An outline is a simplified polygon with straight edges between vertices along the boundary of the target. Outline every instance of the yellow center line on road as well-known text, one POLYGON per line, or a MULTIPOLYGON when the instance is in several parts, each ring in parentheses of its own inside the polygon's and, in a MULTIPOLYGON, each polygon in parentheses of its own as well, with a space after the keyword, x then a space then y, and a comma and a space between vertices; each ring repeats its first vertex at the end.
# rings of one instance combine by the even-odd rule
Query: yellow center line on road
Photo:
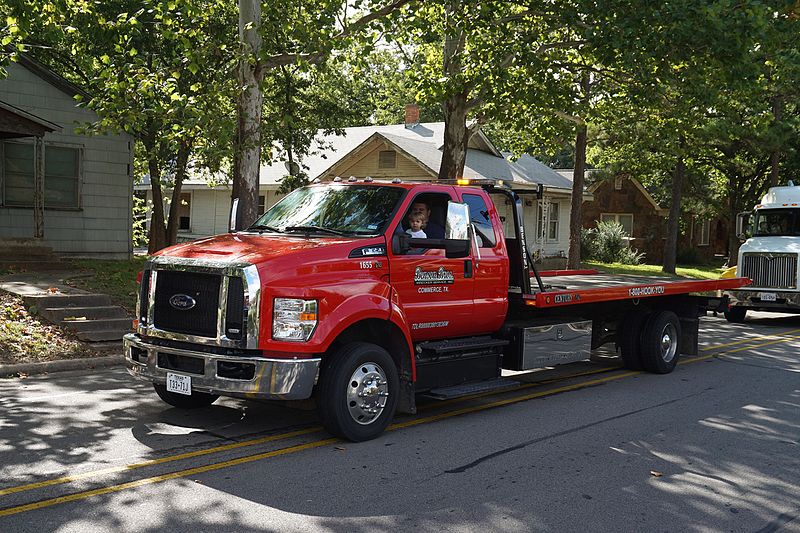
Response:
POLYGON ((780 337, 781 336, 800 332, 800 328, 777 333, 750 337, 745 339, 722 344, 718 344, 700 348, 700 351, 708 351, 730 346, 763 340, 763 339, 780 337))
MULTIPOLYGON (((125 483, 108 486, 4 509, 0 509, 0 517, 7 516, 100 495, 118 492, 137 487, 189 476, 298 452, 340 442, 338 438, 329 438, 272 451, 173 472, 125 483)), ((391 424, 386 431, 392 431, 526 401, 590 387, 644 373, 640 371, 628 371, 621 373, 579 383, 532 393, 428 416, 391 424)), ((21 486, 4 489, 0 494, 9 494, 77 480, 106 473, 120 472, 218 452, 315 432, 321 429, 317 427, 277 435, 162 458, 154 460, 59 478, 21 486)), ((731 353, 759 347, 781 343, 800 338, 800 334, 751 346, 741 347, 725 353, 731 353)), ((719 354, 710 354, 680 361, 681 365, 699 362, 715 358, 719 354)))
POLYGON ((309 434, 323 430, 320 426, 314 427, 230 444, 188 452, 140 462, 70 475, 13 487, 6 488, 0 490, 0 496, 41 488, 54 485, 68 483, 92 477, 127 471, 166 463, 170 462, 202 456, 270 442, 309 434))

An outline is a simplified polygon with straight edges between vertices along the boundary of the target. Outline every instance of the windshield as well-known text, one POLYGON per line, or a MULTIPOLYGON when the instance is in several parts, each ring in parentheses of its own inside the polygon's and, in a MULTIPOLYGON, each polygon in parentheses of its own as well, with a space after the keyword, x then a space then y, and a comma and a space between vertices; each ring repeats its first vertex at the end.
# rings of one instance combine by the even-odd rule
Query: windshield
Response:
POLYGON ((300 231, 333 234, 366 235, 377 235, 383 232, 404 192, 403 188, 378 186, 344 186, 331 185, 327 186, 301 188, 294 191, 267 211, 254 223, 251 229, 266 229, 271 231, 290 232, 300 231))
POLYGON ((755 211, 753 230, 754 236, 796 236, 800 235, 800 216, 798 216, 798 209, 764 209, 755 211))

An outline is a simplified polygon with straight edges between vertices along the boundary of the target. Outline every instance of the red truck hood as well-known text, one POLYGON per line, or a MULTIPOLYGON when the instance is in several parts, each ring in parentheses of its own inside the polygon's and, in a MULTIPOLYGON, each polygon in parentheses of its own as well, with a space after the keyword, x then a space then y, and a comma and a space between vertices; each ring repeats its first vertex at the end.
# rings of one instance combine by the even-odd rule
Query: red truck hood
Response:
POLYGON ((257 265, 278 257, 283 257, 297 252, 318 250, 323 248, 350 243, 352 246, 352 240, 346 238, 338 239, 322 238, 308 239, 301 235, 245 234, 223 234, 173 246, 160 251, 155 256, 203 259, 225 262, 245 262, 257 265))

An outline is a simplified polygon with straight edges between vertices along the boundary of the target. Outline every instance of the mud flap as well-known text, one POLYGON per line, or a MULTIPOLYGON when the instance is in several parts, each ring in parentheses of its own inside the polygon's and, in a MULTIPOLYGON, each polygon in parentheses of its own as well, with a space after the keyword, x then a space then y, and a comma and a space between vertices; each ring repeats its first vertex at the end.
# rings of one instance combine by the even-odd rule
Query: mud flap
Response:
POLYGON ((401 377, 400 384, 400 389, 397 407, 396 406, 396 411, 400 413, 415 415, 417 411, 415 400, 415 387, 414 383, 407 379, 401 377))
POLYGON ((691 356, 696 356, 698 353, 698 340, 699 318, 693 317, 680 317, 681 333, 680 345, 681 349, 681 354, 691 356))

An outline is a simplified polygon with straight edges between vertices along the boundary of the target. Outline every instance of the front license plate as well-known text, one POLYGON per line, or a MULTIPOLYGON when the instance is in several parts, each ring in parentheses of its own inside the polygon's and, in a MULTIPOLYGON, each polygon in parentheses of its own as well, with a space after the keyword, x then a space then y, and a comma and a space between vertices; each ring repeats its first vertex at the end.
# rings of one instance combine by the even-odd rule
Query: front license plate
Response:
POLYGON ((762 301, 769 301, 773 302, 776 301, 777 297, 776 293, 764 292, 760 293, 759 292, 759 296, 762 301))
POLYGON ((167 373, 166 387, 167 391, 185 395, 191 395, 191 377, 172 373, 167 373))

